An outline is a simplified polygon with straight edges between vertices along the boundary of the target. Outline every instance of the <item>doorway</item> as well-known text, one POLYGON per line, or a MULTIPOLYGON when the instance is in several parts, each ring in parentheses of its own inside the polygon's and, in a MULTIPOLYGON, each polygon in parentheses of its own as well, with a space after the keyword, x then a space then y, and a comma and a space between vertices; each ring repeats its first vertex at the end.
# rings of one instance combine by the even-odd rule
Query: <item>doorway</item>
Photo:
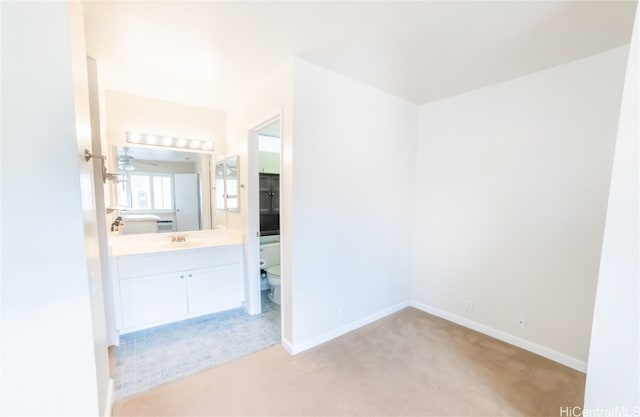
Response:
POLYGON ((280 185, 282 138, 281 113, 277 112, 248 131, 248 231, 247 256, 248 299, 247 308, 249 314, 260 314, 266 306, 270 308, 274 303, 281 312, 282 293, 280 277, 281 249, 282 245, 280 229, 281 204, 280 185))

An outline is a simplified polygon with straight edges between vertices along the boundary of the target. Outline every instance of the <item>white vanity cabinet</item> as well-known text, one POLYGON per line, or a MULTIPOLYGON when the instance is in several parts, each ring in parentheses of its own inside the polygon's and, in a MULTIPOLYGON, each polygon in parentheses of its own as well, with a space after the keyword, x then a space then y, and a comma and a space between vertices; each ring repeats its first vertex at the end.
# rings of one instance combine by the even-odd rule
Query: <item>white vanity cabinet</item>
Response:
POLYGON ((167 252, 114 257, 113 266, 118 277, 115 281, 116 317, 118 332, 122 334, 184 319, 234 308, 241 306, 244 299, 242 266, 242 250, 240 245, 178 250, 167 252))

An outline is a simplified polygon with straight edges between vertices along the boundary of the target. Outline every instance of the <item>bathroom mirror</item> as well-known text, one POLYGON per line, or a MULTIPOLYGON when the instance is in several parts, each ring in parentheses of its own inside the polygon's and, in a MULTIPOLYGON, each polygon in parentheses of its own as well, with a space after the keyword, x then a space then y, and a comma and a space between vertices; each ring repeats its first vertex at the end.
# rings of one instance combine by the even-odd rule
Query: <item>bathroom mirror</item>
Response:
POLYGON ((125 225, 121 231, 125 233, 149 233, 148 229, 141 228, 138 232, 135 222, 157 218, 157 232, 178 232, 209 229, 215 224, 213 207, 217 207, 216 194, 212 192, 210 170, 213 154, 141 147, 116 146, 114 154, 112 171, 117 173, 117 181, 114 181, 114 195, 119 215, 123 216, 125 225))
POLYGON ((225 159, 217 161, 215 167, 215 179, 216 201, 216 210, 226 210, 225 193, 226 195, 225 182, 225 159))
POLYGON ((225 162, 226 168, 225 172, 226 174, 225 186, 226 202, 227 211, 231 212, 240 212, 239 201, 239 178, 238 163, 239 157, 237 155, 227 157, 225 162))

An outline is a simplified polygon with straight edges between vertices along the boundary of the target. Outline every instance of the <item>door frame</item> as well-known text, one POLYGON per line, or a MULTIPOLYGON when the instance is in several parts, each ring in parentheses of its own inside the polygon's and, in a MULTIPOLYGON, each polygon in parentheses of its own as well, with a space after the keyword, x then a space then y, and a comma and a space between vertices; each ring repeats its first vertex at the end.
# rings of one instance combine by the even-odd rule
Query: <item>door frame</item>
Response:
MULTIPOLYGON (((260 239, 259 200, 259 162, 258 137, 259 131, 268 125, 278 120, 280 121, 280 138, 281 142, 280 153, 280 168, 282 168, 283 112, 281 108, 264 117, 257 123, 253 124, 247 133, 247 238, 246 245, 247 251, 246 256, 248 292, 247 312, 252 315, 261 313, 261 280, 259 267, 260 251, 260 239)), ((282 196, 280 192, 280 216, 282 216, 282 196)), ((285 309, 282 305, 285 301, 281 297, 281 317, 285 309)), ((281 249, 280 256, 282 265, 282 232, 280 238, 281 249)), ((281 278, 281 295, 283 282, 281 278)))

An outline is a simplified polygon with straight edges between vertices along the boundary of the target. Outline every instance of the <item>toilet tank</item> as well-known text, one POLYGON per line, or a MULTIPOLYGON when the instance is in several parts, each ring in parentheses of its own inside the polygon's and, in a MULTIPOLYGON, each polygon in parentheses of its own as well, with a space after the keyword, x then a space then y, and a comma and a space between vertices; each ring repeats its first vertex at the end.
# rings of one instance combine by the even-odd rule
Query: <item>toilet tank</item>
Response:
POLYGON ((280 245, 279 241, 274 243, 268 243, 260 245, 260 258, 265 261, 265 266, 262 268, 267 268, 267 267, 280 264, 280 245))

